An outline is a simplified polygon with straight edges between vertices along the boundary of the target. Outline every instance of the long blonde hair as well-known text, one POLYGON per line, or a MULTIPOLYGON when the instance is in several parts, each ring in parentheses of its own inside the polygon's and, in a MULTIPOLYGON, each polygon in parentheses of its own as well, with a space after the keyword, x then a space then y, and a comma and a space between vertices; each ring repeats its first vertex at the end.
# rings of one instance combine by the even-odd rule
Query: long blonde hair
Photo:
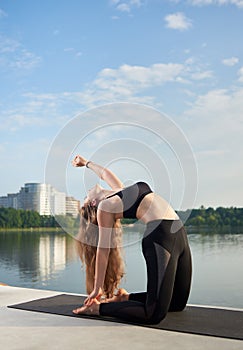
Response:
MULTIPOLYGON (((97 219, 97 207, 90 204, 87 204, 80 209, 80 227, 76 242, 79 256, 82 262, 86 267, 86 289, 88 294, 92 292, 94 285, 95 269, 97 245, 98 245, 99 229, 97 219)), ((113 296, 119 285, 124 274, 124 264, 122 252, 122 229, 120 220, 116 220, 113 229, 112 239, 108 262, 105 278, 103 289, 104 295, 105 297, 109 298, 113 296)))

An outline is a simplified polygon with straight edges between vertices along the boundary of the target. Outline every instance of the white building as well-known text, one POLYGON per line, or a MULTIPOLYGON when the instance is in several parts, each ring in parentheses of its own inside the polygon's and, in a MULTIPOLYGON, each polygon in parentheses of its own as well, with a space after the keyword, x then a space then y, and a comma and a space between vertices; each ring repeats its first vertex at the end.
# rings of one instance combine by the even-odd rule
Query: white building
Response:
POLYGON ((0 207, 6 207, 4 208, 10 207, 9 204, 8 196, 4 196, 0 197, 0 207))
POLYGON ((17 194, 7 194, 7 196, 4 196, 0 197, 0 207, 2 207, 9 208, 9 207, 17 209, 17 194))
POLYGON ((18 209, 31 210, 35 210, 41 215, 66 215, 66 196, 64 192, 59 192, 53 187, 49 184, 35 183, 26 183, 21 189, 18 195, 18 209))
POLYGON ((18 194, 17 195, 17 201, 18 205, 17 209, 32 210, 37 211, 39 214, 44 215, 49 215, 50 213, 50 205, 49 201, 50 189, 50 185, 43 184, 37 183, 26 183, 20 190, 18 194))
POLYGON ((53 188, 53 189, 50 195, 51 211, 52 215, 66 215, 66 194, 63 192, 59 192, 53 188))
POLYGON ((80 206, 80 201, 76 200, 74 197, 68 196, 66 198, 66 214, 70 215, 74 217, 77 217, 79 212, 80 206))
POLYGON ((32 210, 36 211, 41 215, 66 215, 66 213, 73 216, 77 216, 77 211, 79 208, 79 202, 72 197, 66 197, 66 194, 57 190, 49 184, 35 183, 25 183, 18 193, 14 194, 9 194, 6 196, 0 197, 0 207, 11 207, 17 209, 32 210))

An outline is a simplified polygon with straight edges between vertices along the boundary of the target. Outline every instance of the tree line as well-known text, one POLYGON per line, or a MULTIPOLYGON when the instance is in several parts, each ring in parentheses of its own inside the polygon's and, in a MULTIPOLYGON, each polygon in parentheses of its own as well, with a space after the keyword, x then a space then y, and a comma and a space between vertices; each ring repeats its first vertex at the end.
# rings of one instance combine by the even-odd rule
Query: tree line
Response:
POLYGON ((19 209, 17 210, 13 208, 0 208, 0 228, 27 228, 50 227, 57 227, 59 226, 54 217, 55 216, 43 216, 38 213, 39 212, 29 210, 25 210, 19 209))
POLYGON ((188 217, 186 221, 186 226, 206 227, 219 228, 228 226, 235 227, 243 227, 243 208, 230 207, 230 208, 219 207, 215 209, 211 207, 206 208, 202 205, 199 209, 195 209, 184 211, 179 211, 178 214, 183 221, 188 217))
MULTIPOLYGON (((227 226, 236 227, 243 227, 243 208, 230 207, 230 208, 219 207, 215 209, 210 207, 208 209, 202 206, 198 209, 194 209, 185 211, 178 211, 178 214, 185 224, 186 226, 203 227, 218 228, 227 226)), ((34 211, 18 210, 11 208, 0 208, 0 228, 37 228, 41 227, 45 228, 55 228, 61 226, 58 224, 64 220, 65 222, 70 221, 70 225, 72 220, 77 224, 77 219, 70 217, 59 217, 57 222, 54 216, 44 216, 34 211)), ((122 224, 130 224, 137 220, 123 219, 122 224)))

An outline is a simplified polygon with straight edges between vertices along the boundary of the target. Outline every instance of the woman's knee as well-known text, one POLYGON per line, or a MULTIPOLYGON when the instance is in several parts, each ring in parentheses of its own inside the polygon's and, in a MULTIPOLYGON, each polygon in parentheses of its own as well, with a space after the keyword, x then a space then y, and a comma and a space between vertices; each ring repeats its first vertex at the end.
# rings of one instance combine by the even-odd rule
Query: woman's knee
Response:
POLYGON ((164 311, 160 310, 159 312, 156 312, 152 315, 148 317, 147 318, 146 323, 149 324, 157 324, 161 322, 166 316, 167 315, 167 311, 163 310, 164 311))

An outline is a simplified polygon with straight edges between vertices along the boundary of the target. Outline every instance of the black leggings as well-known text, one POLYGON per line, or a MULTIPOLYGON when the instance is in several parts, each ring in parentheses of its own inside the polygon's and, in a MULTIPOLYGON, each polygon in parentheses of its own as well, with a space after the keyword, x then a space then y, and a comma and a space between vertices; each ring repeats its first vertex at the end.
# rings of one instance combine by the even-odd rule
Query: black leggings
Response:
POLYGON ((104 303, 100 304, 100 315, 116 317, 125 320, 138 323, 151 324, 157 324, 165 317, 168 311, 181 311, 185 308, 190 292, 192 268, 191 263, 191 255, 186 232, 180 220, 156 220, 147 224, 146 230, 142 242, 142 250, 146 261, 147 271, 147 292, 129 294, 129 301, 104 303))

